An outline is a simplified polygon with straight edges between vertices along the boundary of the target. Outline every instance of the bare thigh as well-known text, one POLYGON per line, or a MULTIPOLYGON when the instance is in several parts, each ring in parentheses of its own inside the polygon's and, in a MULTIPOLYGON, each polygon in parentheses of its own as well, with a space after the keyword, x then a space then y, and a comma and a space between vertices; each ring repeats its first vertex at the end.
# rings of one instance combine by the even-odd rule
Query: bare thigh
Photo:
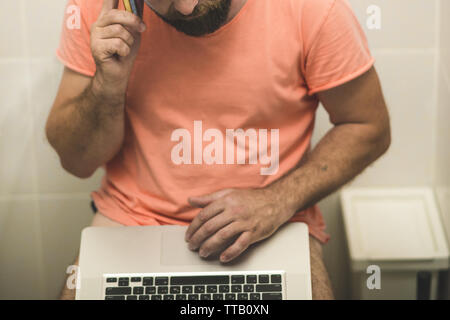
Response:
POLYGON ((312 293, 313 300, 329 300, 334 299, 331 283, 324 263, 323 258, 322 244, 316 239, 310 236, 310 257, 311 271, 312 293))

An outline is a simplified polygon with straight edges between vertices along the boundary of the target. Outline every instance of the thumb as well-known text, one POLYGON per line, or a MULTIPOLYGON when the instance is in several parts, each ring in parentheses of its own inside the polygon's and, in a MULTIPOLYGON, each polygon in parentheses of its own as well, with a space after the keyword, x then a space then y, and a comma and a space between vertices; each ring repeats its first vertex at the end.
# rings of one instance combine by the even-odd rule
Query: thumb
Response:
POLYGON ((188 200, 192 207, 197 207, 201 208, 205 207, 212 202, 213 202, 229 194, 235 190, 233 189, 225 189, 209 194, 200 196, 190 197, 189 196, 188 200))

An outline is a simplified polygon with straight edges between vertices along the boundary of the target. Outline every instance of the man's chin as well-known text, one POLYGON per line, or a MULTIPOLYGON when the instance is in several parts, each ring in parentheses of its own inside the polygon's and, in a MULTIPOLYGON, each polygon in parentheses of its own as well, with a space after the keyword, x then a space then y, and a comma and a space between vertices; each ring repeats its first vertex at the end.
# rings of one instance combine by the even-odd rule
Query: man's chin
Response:
POLYGON ((187 26, 183 24, 179 25, 174 24, 170 22, 168 23, 173 26, 176 30, 189 36, 196 37, 207 36, 205 35, 211 34, 220 29, 223 25, 223 23, 222 23, 215 25, 208 25, 207 27, 197 26, 190 26, 192 25, 187 26))
POLYGON ((222 27, 226 23, 230 9, 231 4, 231 0, 222 0, 219 6, 211 9, 203 15, 195 16, 196 12, 194 10, 193 16, 189 16, 185 17, 180 15, 178 12, 172 13, 172 17, 166 17, 156 13, 159 16, 167 23, 172 26, 178 31, 190 36, 199 37, 213 33, 222 27))

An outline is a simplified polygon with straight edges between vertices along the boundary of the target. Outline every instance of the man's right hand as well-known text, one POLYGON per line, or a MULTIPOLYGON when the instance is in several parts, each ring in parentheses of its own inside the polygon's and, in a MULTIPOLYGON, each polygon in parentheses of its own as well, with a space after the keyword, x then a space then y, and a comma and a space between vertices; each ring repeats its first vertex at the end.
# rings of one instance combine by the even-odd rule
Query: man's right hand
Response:
POLYGON ((102 9, 98 19, 91 29, 91 49, 96 65, 97 70, 93 82, 93 89, 98 93, 108 100, 114 100, 118 102, 124 98, 133 64, 139 50, 141 33, 147 28, 139 17, 129 12, 117 9, 119 0, 104 0, 102 9))

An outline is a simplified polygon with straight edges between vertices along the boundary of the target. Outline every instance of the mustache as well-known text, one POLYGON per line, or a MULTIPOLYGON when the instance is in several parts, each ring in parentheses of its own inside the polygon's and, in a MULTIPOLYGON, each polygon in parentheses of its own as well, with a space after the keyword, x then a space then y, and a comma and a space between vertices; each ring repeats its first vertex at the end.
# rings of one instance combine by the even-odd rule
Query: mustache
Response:
POLYGON ((175 9, 174 3, 171 3, 165 18, 170 21, 175 21, 179 20, 190 21, 201 18, 201 17, 206 15, 210 12, 215 12, 224 8, 224 2, 228 2, 221 0, 211 0, 205 1, 200 3, 196 6, 191 14, 187 15, 182 15, 179 11, 175 9))

